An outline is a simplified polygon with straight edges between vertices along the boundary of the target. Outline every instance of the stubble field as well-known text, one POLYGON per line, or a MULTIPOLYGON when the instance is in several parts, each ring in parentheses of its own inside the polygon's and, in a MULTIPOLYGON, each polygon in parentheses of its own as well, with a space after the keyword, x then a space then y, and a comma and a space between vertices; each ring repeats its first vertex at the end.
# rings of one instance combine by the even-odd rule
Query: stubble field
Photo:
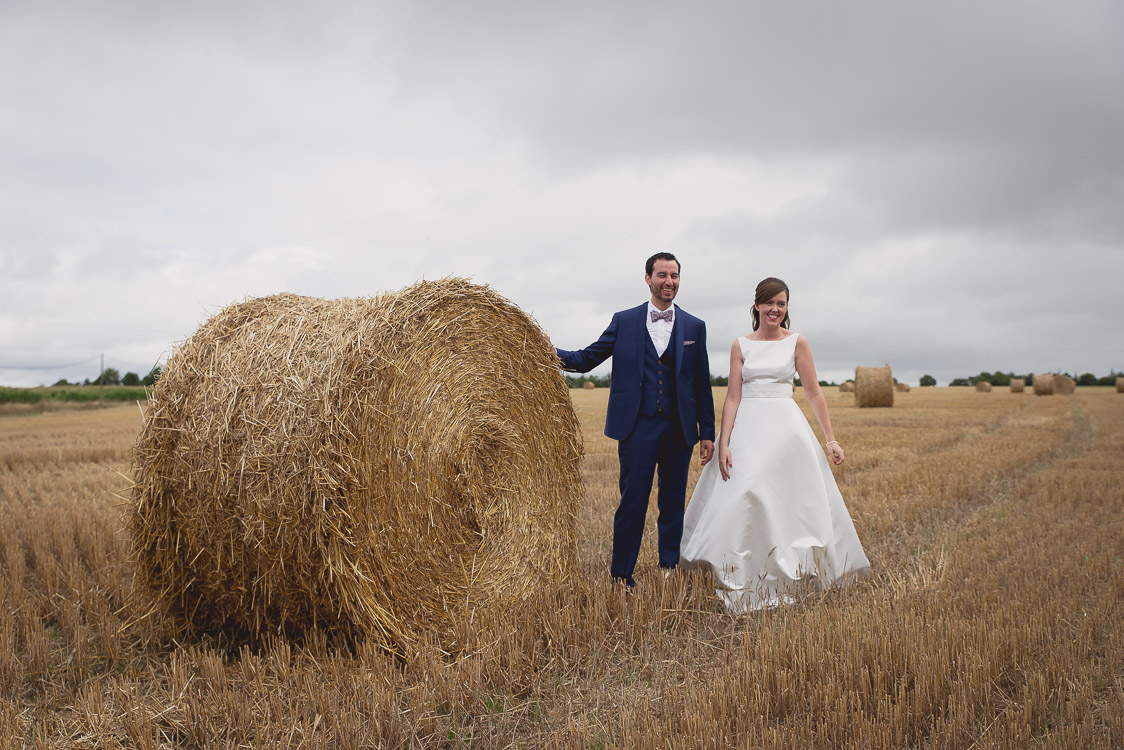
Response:
POLYGON ((655 567, 654 502, 638 570, 639 594, 628 598, 608 587, 607 568, 617 480, 616 444, 601 435, 608 391, 571 391, 585 434, 585 500, 579 519, 579 570, 565 590, 547 591, 516 612, 478 612, 464 635, 472 647, 455 659, 424 643, 413 658, 401 662, 365 644, 338 645, 328 635, 248 646, 184 639, 135 595, 122 518, 128 507, 129 451, 142 423, 137 406, 0 417, 0 748, 288 747, 871 748, 1116 748, 1124 745, 1124 396, 1097 387, 1052 397, 946 388, 897 393, 894 409, 856 409, 850 397, 828 388, 833 423, 849 459, 835 473, 873 567, 871 579, 776 610, 732 618, 722 611, 705 576, 680 574, 664 582, 655 567))

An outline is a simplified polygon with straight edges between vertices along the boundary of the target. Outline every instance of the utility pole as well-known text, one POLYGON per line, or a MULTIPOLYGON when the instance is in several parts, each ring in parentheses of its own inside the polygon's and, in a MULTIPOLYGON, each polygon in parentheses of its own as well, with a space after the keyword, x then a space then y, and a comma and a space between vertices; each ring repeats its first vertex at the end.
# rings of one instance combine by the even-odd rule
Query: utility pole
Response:
POLYGON ((100 367, 101 371, 99 375, 99 408, 103 408, 104 376, 104 353, 101 354, 100 367))

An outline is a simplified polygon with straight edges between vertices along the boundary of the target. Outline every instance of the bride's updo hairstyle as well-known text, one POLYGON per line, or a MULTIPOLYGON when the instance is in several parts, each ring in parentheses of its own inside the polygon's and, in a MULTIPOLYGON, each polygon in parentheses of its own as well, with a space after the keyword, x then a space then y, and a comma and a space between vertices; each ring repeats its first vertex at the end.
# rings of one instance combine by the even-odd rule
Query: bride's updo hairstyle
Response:
MULTIPOLYGON (((786 299, 790 299, 791 295, 786 283, 776 277, 768 277, 760 282, 756 288, 754 303, 752 314, 753 323, 752 327, 754 331, 758 330, 760 323, 760 315, 755 305, 767 303, 782 291, 786 294, 786 299)), ((781 323, 781 327, 786 328, 790 327, 789 315, 786 308, 786 314, 781 323)))

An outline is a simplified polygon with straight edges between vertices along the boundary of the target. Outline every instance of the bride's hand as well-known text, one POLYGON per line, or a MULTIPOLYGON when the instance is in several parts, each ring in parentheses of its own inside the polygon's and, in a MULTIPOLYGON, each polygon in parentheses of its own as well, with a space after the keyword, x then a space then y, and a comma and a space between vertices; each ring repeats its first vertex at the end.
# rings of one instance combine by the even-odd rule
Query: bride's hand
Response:
POLYGON ((733 464, 731 454, 728 447, 724 447, 720 446, 718 450, 719 468, 723 481, 727 481, 730 477, 733 464))
POLYGON ((835 465, 839 465, 843 463, 845 459, 845 455, 843 450, 839 444, 834 442, 828 445, 832 461, 835 465))

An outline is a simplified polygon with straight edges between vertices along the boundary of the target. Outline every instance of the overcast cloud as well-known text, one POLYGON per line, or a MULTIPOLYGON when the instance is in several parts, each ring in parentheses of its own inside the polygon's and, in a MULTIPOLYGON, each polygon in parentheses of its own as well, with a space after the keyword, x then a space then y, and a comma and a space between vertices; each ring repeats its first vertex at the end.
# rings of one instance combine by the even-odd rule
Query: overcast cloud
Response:
POLYGON ((0 384, 29 385, 96 377, 98 354, 119 371, 144 373, 221 307, 248 297, 285 291, 327 297, 375 295, 426 278, 462 275, 486 283, 534 315, 559 346, 578 349, 597 338, 615 311, 644 301, 643 261, 655 251, 672 251, 684 262, 679 304, 708 322, 713 372, 726 374, 730 340, 748 330, 752 290, 761 277, 779 275, 791 286, 794 327, 810 337, 821 378, 843 380, 859 365, 889 364, 908 383, 929 372, 941 382, 987 370, 1094 372, 1124 370, 1120 292, 1124 255, 1124 9, 1112 2, 525 3, 271 3, 0 2, 0 384))

